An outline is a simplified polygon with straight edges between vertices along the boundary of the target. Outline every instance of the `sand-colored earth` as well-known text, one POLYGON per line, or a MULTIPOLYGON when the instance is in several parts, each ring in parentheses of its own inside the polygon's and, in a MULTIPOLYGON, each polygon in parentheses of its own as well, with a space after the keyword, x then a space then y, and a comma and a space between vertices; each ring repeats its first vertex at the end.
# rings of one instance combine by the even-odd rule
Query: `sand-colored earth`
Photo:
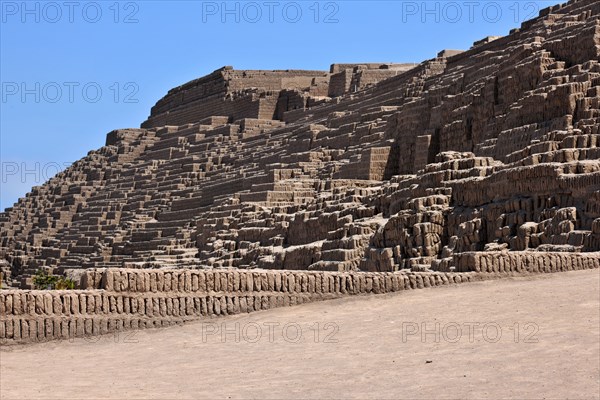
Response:
POLYGON ((538 399, 547 398, 591 399, 600 397, 600 271, 593 270, 482 282, 458 286, 409 291, 391 295, 349 298, 217 319, 164 329, 141 331, 124 335, 22 346, 4 346, 0 353, 0 399, 36 399, 159 398, 163 399, 230 398, 437 398, 497 399, 502 398, 538 399))

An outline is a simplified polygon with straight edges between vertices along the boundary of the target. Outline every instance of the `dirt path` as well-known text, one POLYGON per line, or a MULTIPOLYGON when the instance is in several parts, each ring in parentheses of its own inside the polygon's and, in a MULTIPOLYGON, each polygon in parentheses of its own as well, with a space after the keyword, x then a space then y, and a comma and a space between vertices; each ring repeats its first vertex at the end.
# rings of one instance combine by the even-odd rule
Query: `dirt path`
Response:
POLYGON ((212 320, 159 330, 151 330, 93 339, 22 346, 5 346, 0 352, 0 399, 159 398, 167 399, 218 398, 450 398, 490 399, 507 398, 558 398, 587 399, 600 398, 600 270, 545 275, 404 292, 399 294, 344 299, 212 320))

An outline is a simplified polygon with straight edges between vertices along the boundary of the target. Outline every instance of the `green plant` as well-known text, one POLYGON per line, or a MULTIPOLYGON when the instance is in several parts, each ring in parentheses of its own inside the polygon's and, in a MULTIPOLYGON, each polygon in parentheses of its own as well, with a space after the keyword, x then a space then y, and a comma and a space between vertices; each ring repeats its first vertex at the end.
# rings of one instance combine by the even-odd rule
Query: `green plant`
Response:
POLYGON ((60 290, 70 290, 74 289, 75 285, 75 282, 69 278, 61 277, 57 280, 57 281, 54 287, 55 289, 60 290))
POLYGON ((52 288, 58 279, 57 276, 50 275, 44 270, 38 270, 33 278, 33 283, 36 289, 48 289, 52 288))
POLYGON ((48 289, 65 290, 70 289, 74 289, 75 283, 72 279, 58 276, 54 275, 50 275, 44 270, 38 270, 33 278, 33 283, 36 289, 43 290, 48 289))

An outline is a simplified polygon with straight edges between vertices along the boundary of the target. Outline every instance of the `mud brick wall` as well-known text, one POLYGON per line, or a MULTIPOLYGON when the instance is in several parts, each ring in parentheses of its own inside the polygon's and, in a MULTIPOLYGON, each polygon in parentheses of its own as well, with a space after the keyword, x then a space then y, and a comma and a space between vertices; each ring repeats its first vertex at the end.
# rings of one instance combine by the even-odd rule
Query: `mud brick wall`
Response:
POLYGON ((206 318, 258 311, 353 295, 381 294, 497 278, 502 273, 533 273, 600 268, 600 253, 473 252, 460 254, 454 259, 458 272, 416 272, 405 270, 393 273, 371 272, 277 271, 208 270, 178 269, 169 270, 109 269, 87 270, 81 279, 82 290, 61 291, 11 290, 0 291, 0 340, 4 343, 26 343, 98 335, 127 330, 160 327, 206 318))
POLYGON ((228 82, 229 87, 231 91, 240 90, 250 87, 258 87, 270 91, 277 91, 288 88, 293 88, 304 89, 309 87, 315 78, 327 76, 327 72, 315 70, 297 70, 275 71, 253 70, 230 70, 225 73, 225 78, 228 82))
POLYGON ((585 188, 589 186, 596 186, 600 184, 600 172, 563 174, 563 169, 553 164, 541 164, 538 165, 502 170, 488 178, 476 181, 466 181, 459 184, 450 184, 458 189, 453 192, 453 200, 457 206, 478 206, 502 199, 509 199, 514 196, 515 191, 522 196, 542 194, 561 193, 568 192, 576 194, 578 188, 585 188))
POLYGON ((353 162, 343 166, 335 177, 345 179, 382 180, 387 167, 390 150, 390 147, 374 147, 361 151, 360 156, 356 155, 356 159, 361 160, 357 162, 353 162))
POLYGON ((350 90, 350 86, 352 79, 352 69, 344 69, 332 75, 330 79, 328 94, 331 97, 335 97, 340 96, 346 93, 350 90))
POLYGON ((357 73, 353 74, 351 83, 350 88, 355 87, 359 90, 368 86, 376 83, 383 80, 394 76, 411 68, 407 68, 402 70, 390 69, 360 69, 359 67, 357 73))
POLYGON ((276 103, 278 95, 273 94, 267 95, 261 99, 259 94, 251 92, 239 93, 235 97, 229 101, 223 101, 224 94, 199 99, 192 102, 188 102, 167 112, 151 116, 151 117, 141 125, 145 128, 168 125, 173 126, 184 125, 191 122, 196 122, 211 116, 227 116, 234 120, 242 118, 259 118, 261 114, 267 115, 267 119, 273 117, 275 106, 271 105, 267 111, 262 103, 267 101, 276 103))
POLYGON ((415 151, 414 164, 414 169, 418 171, 425 168, 428 163, 429 151, 429 147, 431 143, 431 135, 421 135, 416 137, 415 151))
POLYGON ((416 272, 380 273, 347 273, 280 271, 192 270, 146 270, 106 269, 87 272, 82 282, 88 289, 65 291, 5 290, 0 292, 0 340, 4 343, 17 343, 36 342, 98 335, 127 330, 168 326, 198 319, 264 310, 351 295, 378 294, 467 282, 483 279, 478 273, 422 273, 416 272))
POLYGON ((380 147, 374 148, 367 149, 362 152, 362 156, 368 163, 368 170, 367 179, 374 180, 382 180, 384 175, 387 164, 390 151, 390 147, 380 147))
POLYGON ((275 106, 281 90, 286 89, 297 89, 308 90, 316 79, 322 80, 329 75, 323 71, 303 71, 299 70, 277 71, 237 71, 229 67, 224 67, 204 77, 187 83, 169 91, 167 95, 158 101, 151 111, 151 116, 140 126, 147 128, 169 125, 183 125, 187 123, 193 123, 210 116, 217 115, 229 116, 233 119, 248 118, 273 118, 275 113, 275 106))
POLYGON ((167 112, 185 103, 191 102, 215 95, 223 94, 226 90, 224 78, 224 69, 214 71, 210 74, 169 90, 168 94, 162 98, 152 107, 151 112, 152 116, 167 112), (185 97, 180 94, 185 92, 185 97))
POLYGON ((354 92, 381 81, 407 71, 415 67, 415 64, 389 64, 367 63, 365 64, 333 64, 330 69, 331 74, 329 85, 329 96, 334 97, 341 96, 349 92, 354 92))
POLYGON ((457 271, 465 272, 472 271, 486 273, 521 273, 525 272, 534 273, 541 273, 567 271, 600 268, 600 252, 585 253, 537 252, 510 252, 493 251, 489 252, 467 252, 454 255, 454 262, 457 271))

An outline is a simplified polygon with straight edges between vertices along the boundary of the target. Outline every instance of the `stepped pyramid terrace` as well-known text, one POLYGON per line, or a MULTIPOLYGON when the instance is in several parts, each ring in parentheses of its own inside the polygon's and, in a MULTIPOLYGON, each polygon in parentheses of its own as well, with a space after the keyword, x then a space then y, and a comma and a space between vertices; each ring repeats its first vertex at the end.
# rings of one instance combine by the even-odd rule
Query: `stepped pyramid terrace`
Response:
POLYGON ((0 268, 2 279, 0 338, 28 342, 174 324, 212 315, 228 315, 356 294, 385 293, 532 273, 592 269, 600 267, 600 1, 580 0, 550 7, 505 36, 484 38, 465 51, 447 49, 420 63, 378 63, 332 64, 328 71, 284 70, 237 70, 229 65, 171 90, 155 104, 139 128, 116 129, 107 134, 105 146, 92 151, 0 213, 0 268), (75 290, 38 291, 33 278, 41 271, 73 280, 75 290))

